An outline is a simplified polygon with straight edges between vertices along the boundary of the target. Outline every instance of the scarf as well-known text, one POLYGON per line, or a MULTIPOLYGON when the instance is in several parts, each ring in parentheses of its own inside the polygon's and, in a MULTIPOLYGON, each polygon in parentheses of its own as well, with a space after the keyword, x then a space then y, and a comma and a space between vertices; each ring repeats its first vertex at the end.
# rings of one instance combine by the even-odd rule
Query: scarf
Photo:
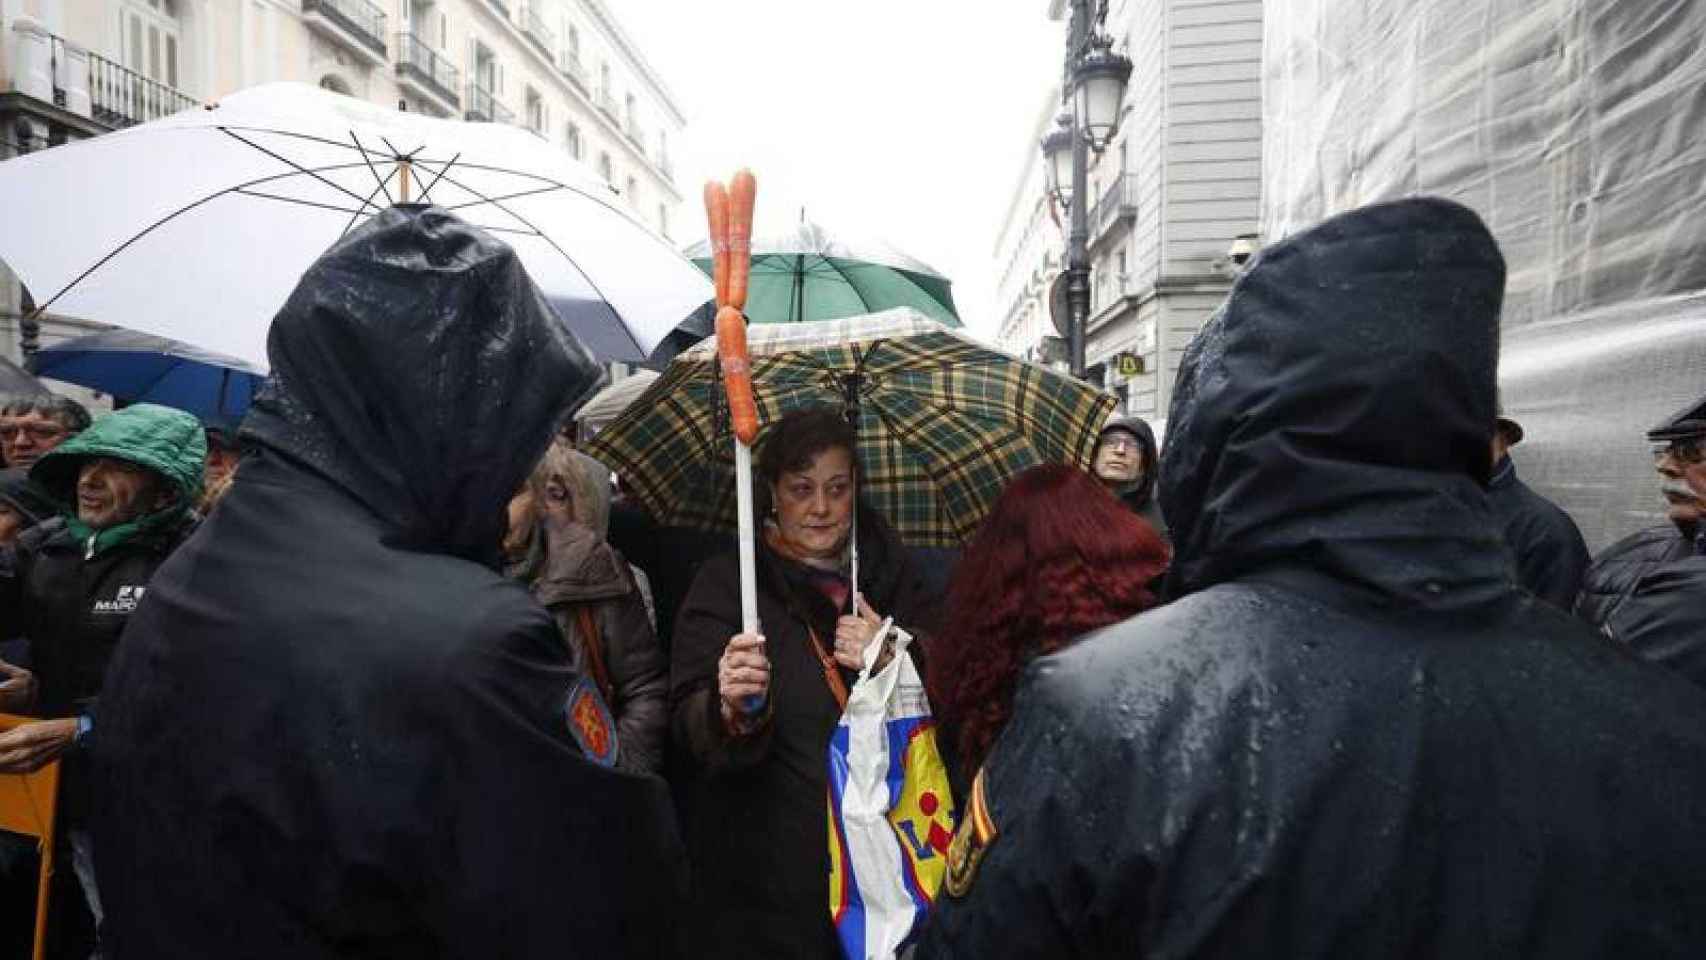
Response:
POLYGON ((808 559, 791 543, 785 539, 775 521, 766 519, 763 530, 765 543, 772 551, 795 564, 807 582, 825 596, 837 611, 848 607, 851 592, 849 578, 851 563, 851 545, 844 547, 833 569, 822 565, 824 561, 814 558, 808 559))
POLYGON ((180 501, 160 510, 123 523, 99 530, 93 529, 76 516, 70 516, 67 521, 67 530, 78 542, 84 545, 84 560, 90 560, 116 547, 136 539, 167 529, 181 520, 188 512, 188 505, 180 501))

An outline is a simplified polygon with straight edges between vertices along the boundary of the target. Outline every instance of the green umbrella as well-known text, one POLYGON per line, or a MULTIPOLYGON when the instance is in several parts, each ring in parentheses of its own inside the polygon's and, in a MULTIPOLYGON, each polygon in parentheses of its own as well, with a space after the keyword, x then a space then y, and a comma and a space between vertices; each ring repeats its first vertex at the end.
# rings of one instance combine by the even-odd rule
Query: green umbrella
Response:
MULTIPOLYGON (((881 242, 848 242, 834 237, 814 222, 802 221, 792 233, 755 239, 752 244, 752 264, 746 315, 754 323, 792 323, 859 316, 897 307, 909 307, 948 327, 961 326, 952 298, 950 281, 931 267, 881 242)), ((708 241, 689 246, 685 254, 709 276, 713 269, 708 241)))
MULTIPOLYGON (((846 409, 850 386, 855 395, 862 498, 884 516, 906 542, 918 546, 958 546, 974 531, 1012 475, 1041 462, 1087 466, 1095 439, 1115 400, 1089 385, 976 342, 908 308, 868 316, 827 321, 749 326, 748 341, 762 446, 768 428, 790 410, 817 404, 846 409)), ((723 386, 717 372, 716 344, 713 338, 686 351, 587 446, 585 452, 614 467, 659 524, 715 529, 735 528, 736 494, 723 386)))

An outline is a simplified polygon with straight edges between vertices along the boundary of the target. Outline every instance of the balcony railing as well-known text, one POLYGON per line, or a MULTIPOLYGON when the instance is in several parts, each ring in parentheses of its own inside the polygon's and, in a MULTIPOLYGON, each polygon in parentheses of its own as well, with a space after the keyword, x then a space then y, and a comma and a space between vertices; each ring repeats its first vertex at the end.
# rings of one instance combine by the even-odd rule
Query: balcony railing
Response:
POLYGON ((554 54, 556 41, 554 35, 536 9, 538 0, 534 0, 523 8, 521 26, 525 35, 548 57, 554 54))
POLYGON ((588 77, 586 68, 577 55, 570 53, 565 53, 559 63, 560 72, 579 88, 584 94, 588 89, 588 77))
MULTIPOLYGON (((199 101, 184 93, 90 52, 87 57, 89 74, 87 79, 91 119, 110 128, 123 128, 157 119, 197 106, 199 101)), ((54 99, 56 105, 67 106, 66 90, 61 87, 62 72, 59 65, 66 62, 63 38, 51 37, 51 52, 55 82, 54 99)))
POLYGON ((382 58, 385 56, 385 31, 386 15, 382 9, 367 0, 302 0, 303 14, 317 13, 328 21, 340 28, 368 50, 382 58))
POLYGON ((1114 179, 1091 211, 1090 220, 1093 237, 1099 237, 1119 221, 1134 218, 1137 211, 1137 193, 1135 175, 1124 174, 1114 179))
POLYGON ((599 108, 613 120, 618 119, 619 110, 617 102, 612 92, 606 88, 597 92, 595 99, 599 108))
POLYGON ((645 150, 645 130, 636 119, 631 116, 623 124, 623 132, 643 154, 645 150))
POLYGON ((503 0, 485 0, 489 5, 501 14, 504 18, 508 19, 510 14, 510 8, 508 3, 503 0))
POLYGON ((468 84, 468 91, 465 116, 468 121, 514 123, 515 114, 506 107, 488 90, 475 81, 468 84))
POLYGON ((459 104, 460 73, 454 65, 411 33, 405 32, 398 35, 397 70, 399 78, 412 81, 453 106, 459 104))

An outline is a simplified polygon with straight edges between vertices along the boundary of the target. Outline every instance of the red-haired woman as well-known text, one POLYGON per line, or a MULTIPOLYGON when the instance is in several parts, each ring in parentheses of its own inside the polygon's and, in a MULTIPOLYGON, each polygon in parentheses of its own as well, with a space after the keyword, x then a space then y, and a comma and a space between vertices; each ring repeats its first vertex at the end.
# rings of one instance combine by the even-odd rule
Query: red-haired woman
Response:
POLYGON ((1090 632, 1132 616, 1158 603, 1149 586, 1165 569, 1169 551, 1149 524, 1126 508, 1092 475, 1070 466, 1054 464, 1031 468, 1013 479, 968 545, 950 581, 948 615, 930 647, 927 683, 934 711, 944 735, 944 754, 952 754, 956 785, 969 784, 1010 716, 1015 688, 1024 667, 1034 658, 1057 651, 1090 632))

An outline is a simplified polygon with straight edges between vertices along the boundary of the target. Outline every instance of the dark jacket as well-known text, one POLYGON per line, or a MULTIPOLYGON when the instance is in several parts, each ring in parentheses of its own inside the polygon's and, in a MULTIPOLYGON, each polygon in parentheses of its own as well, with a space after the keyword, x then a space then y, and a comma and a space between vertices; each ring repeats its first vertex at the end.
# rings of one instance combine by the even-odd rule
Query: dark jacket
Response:
POLYGON ((1567 612, 1572 608, 1590 559, 1584 540, 1573 520, 1559 507, 1535 492, 1519 479, 1509 456, 1496 465, 1488 489, 1488 498, 1514 560, 1517 583, 1538 597, 1567 612))
MULTIPOLYGON (((770 720, 758 733, 734 740, 725 733, 716 686, 716 667, 729 639, 741 630, 738 563, 731 553, 706 561, 680 609, 672 651, 671 700, 675 743, 694 766, 687 788, 685 828, 694 872, 693 921, 688 933, 695 957, 840 957, 829 913, 827 791, 828 744, 841 713, 810 644, 809 624, 832 655, 836 610, 794 562, 781 558, 761 543, 758 552, 758 614, 771 665, 770 720)), ((934 612, 899 544, 872 513, 860 513, 862 587, 873 608, 915 632, 928 628, 934 612)), ((850 689, 856 674, 841 669, 842 680, 850 689)))
POLYGON ((255 445, 236 483, 201 532, 161 569, 113 667, 96 753, 101 792, 94 829, 110 955, 120 960, 173 957, 314 958, 506 958, 657 955, 684 870, 662 782, 597 766, 579 747, 564 710, 580 677, 546 610, 496 570, 507 502, 544 450, 565 411, 596 388, 599 374, 504 245, 438 209, 401 206, 374 216, 313 264, 273 322, 268 341, 272 377, 247 418, 243 437, 255 445))
POLYGON ((1694 540, 1684 536, 1676 527, 1668 524, 1631 535, 1602 551, 1586 574, 1575 612, 1604 635, 1628 647, 1640 657, 1673 669, 1706 687, 1706 530, 1694 540))
POLYGON ((1016 715, 985 766, 986 809, 997 831, 963 898, 945 897, 919 954, 925 957, 1688 957, 1706 952, 1706 888, 1697 882, 1706 832, 1706 700, 1681 680, 1622 655, 1564 613, 1514 587, 1486 496, 1503 269, 1494 241, 1473 213, 1443 200, 1415 199, 1347 213, 1267 250, 1184 354, 1171 412, 1160 491, 1178 549, 1171 575, 1180 598, 1034 663, 1019 689, 1016 715))
POLYGON ((1111 431, 1121 430, 1137 438, 1143 449, 1143 475, 1138 481, 1113 489, 1116 496, 1134 512, 1145 519, 1165 542, 1170 543, 1170 535, 1157 498, 1155 494, 1159 469, 1159 453, 1152 427, 1141 417, 1110 418, 1103 428, 1091 456, 1092 465, 1100 448, 1102 439, 1111 431))
POLYGON ((576 671, 584 675, 593 675, 580 610, 587 610, 595 625, 601 658, 609 687, 609 706, 616 718, 619 747, 619 767, 639 773, 661 775, 668 727, 668 661, 656 639, 642 597, 625 559, 587 526, 553 517, 543 521, 541 533, 548 544, 542 568, 530 583, 533 595, 551 614, 571 650, 576 671))

